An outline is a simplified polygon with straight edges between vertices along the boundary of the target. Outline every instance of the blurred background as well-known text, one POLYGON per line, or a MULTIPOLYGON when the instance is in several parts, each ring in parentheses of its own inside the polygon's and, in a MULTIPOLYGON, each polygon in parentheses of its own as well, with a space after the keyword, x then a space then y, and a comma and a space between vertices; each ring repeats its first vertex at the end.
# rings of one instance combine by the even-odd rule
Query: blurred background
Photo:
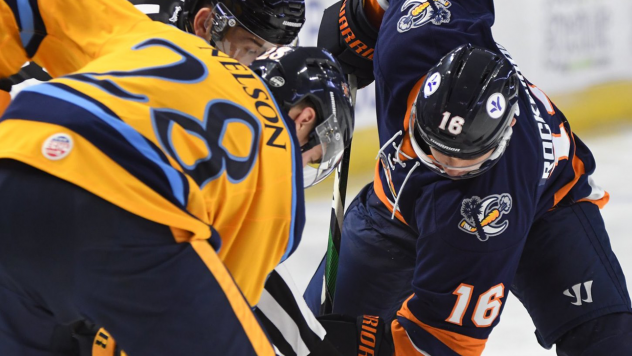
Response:
MULTIPOLYGON (((611 194, 610 202, 602 211, 614 247, 630 284, 632 277, 632 238, 627 220, 632 216, 632 186, 626 173, 632 165, 632 23, 632 0, 532 0, 528 1, 503 0, 496 2, 496 22, 493 28, 494 38, 510 52, 525 76, 543 90, 566 115, 573 129, 592 150, 597 162, 596 182, 611 194)), ((297 280, 298 287, 304 289, 326 251, 333 186, 333 175, 324 182, 306 191, 307 203, 307 225, 299 250, 286 261, 297 280)), ((353 140, 347 200, 347 206, 361 187, 372 181, 375 168, 375 157, 379 148, 375 123, 375 98, 373 85, 358 91, 356 106, 356 129, 353 140)), ((541 348, 535 338, 533 325, 526 311, 514 296, 508 296, 500 323, 492 333, 482 356, 554 356, 556 351, 541 348)), ((299 37, 301 45, 315 45, 322 12, 335 1, 307 0, 307 22, 299 37)))
MULTIPOLYGON (((495 2, 496 22, 492 29, 496 40, 509 51, 526 77, 544 91, 565 114, 574 129, 582 138, 588 135, 615 132, 623 125, 632 124, 632 20, 632 1, 628 0, 528 0, 503 0, 495 2)), ((374 85, 358 90, 356 106, 356 129, 353 142, 351 165, 351 185, 363 184, 372 180, 376 153, 379 148, 375 126, 375 98, 374 85)), ((307 0, 307 22, 299 35, 300 45, 315 45, 323 10, 335 2, 331 0, 307 0)), ((324 183, 305 192, 309 198, 322 196, 334 182, 330 184, 324 183)))

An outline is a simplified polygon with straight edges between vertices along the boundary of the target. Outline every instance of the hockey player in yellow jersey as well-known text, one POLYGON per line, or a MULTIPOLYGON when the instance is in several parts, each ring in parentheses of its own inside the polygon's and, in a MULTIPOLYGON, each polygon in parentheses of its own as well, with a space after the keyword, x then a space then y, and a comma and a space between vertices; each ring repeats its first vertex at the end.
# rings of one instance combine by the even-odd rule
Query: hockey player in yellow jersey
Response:
MULTIPOLYGON (((129 0, 138 9, 154 20, 173 25, 182 30, 199 36, 221 51, 238 60, 243 64, 248 65, 257 57, 269 49, 290 44, 294 42, 305 20, 305 5, 303 0, 285 1, 261 0, 129 0)), ((49 75, 36 64, 31 62, 24 66, 17 74, 4 78, 0 77, 0 116, 10 100, 9 93, 14 96, 23 88, 50 79, 49 75)))
POLYGON ((243 64, 248 65, 256 58, 271 48, 288 45, 294 42, 305 21, 305 5, 303 0, 288 0, 284 1, 262 0, 129 0, 137 8, 154 20, 173 25, 186 32, 199 36, 221 51, 238 60, 243 64))
POLYGON ((0 348, 8 354, 50 354, 69 346, 62 343, 50 345, 58 325, 88 319, 107 328, 130 355, 157 354, 274 354, 270 345, 216 253, 241 255, 251 272, 242 289, 255 302, 268 272, 293 251, 300 238, 304 220, 301 146, 306 142, 318 142, 311 150, 325 152, 312 184, 330 172, 352 129, 351 106, 343 79, 334 61, 321 60, 332 94, 342 98, 331 111, 333 118, 321 117, 316 128, 316 141, 303 114, 311 106, 303 106, 286 116, 279 110, 266 86, 248 68, 195 37, 150 20, 125 1, 48 1, 45 8, 34 1, 0 1, 0 78, 15 72, 29 58, 46 67, 56 80, 27 89, 16 98, 0 121, 0 252, 0 286, 3 312, 0 322, 0 348))
MULTIPOLYGON (((256 56, 263 53, 263 50, 291 43, 296 37, 304 21, 304 3, 300 1, 245 0, 241 1, 227 0, 128 0, 137 8, 154 20, 173 25, 182 30, 200 37, 214 45, 219 42, 218 48, 248 66, 256 56), (247 5, 248 10, 242 10, 247 5), (232 25, 227 24, 232 21, 232 25)), ((263 276, 252 273, 252 265, 231 254, 234 249, 225 248, 220 250, 220 257, 225 264, 251 304, 256 304, 261 288, 263 276)), ((38 66, 32 62, 30 67, 24 68, 20 71, 20 77, 28 77, 34 75, 27 69, 38 66)), ((0 90, 0 115, 5 102, 3 91, 0 90)), ((243 246, 249 246, 256 251, 258 247, 243 240, 243 246)), ((38 37, 36 33, 33 37, 36 41, 38 37)), ((38 77, 47 74, 43 71, 38 77)), ((8 83, 3 80, 0 84, 8 83)), ((1 84, 0 89, 4 89, 1 84)))

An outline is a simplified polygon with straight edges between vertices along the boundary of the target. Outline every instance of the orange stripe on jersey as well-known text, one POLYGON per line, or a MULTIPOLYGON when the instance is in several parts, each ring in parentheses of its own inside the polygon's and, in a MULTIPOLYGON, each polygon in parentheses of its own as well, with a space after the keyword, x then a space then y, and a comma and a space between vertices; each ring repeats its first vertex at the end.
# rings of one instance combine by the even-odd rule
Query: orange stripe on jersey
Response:
MULTIPOLYGON (((374 182, 374 190, 378 198, 387 208, 392 214, 393 211, 393 207, 386 195, 384 191, 381 179, 379 175, 380 163, 379 160, 376 165, 376 168, 374 182)), ((395 211, 395 216, 398 220, 407 225, 408 225, 399 211, 395 211)))
POLYGON ((410 138, 408 133, 409 127, 410 118, 412 107, 416 99, 421 87, 423 83, 426 78, 425 74, 413 87, 410 92, 407 101, 407 108, 403 122, 404 138, 402 146, 401 151, 410 156, 415 157, 416 155, 410 143, 410 138))
POLYGON ((376 29, 380 28, 381 24, 385 11, 381 6, 377 0, 363 0, 363 6, 364 12, 366 16, 369 21, 376 29))
POLYGON ((247 303, 225 267, 215 252, 207 242, 198 240, 191 241, 191 245, 209 269, 222 289, 233 310, 234 314, 241 324, 245 333, 249 339, 253 348, 257 355, 267 355, 274 356, 275 353, 267 337, 254 316, 250 307, 247 303))
POLYGON ((177 242, 183 242, 192 239, 206 239, 210 237, 210 228, 206 223, 191 216, 145 185, 84 138, 67 128, 53 124, 15 119, 9 119, 0 123, 0 157, 16 159, 76 185, 140 217, 174 228, 174 237, 177 242), (62 133, 70 135, 73 140, 72 150, 65 158, 57 160, 47 159, 42 153, 43 144, 51 135, 62 133), (175 233, 178 229, 190 232, 189 234, 175 233))
MULTIPOLYGON (((572 165, 575 176, 572 181, 571 181, 565 185, 554 194, 554 199, 553 206, 556 206, 568 193, 577 182, 581 175, 585 174, 585 167, 583 161, 576 156, 574 151, 572 162, 572 165)), ((575 147, 574 135, 571 134, 573 143, 573 147, 575 147)))
POLYGON ((596 205, 601 209, 608 203, 610 196, 608 192, 605 192, 604 196, 602 198, 595 200, 586 198, 578 200, 578 202, 584 202, 584 201, 592 203, 596 205))
POLYGON ((2 115, 10 103, 11 101, 11 97, 9 93, 5 91, 1 90, 0 91, 0 116, 2 116, 2 115))
MULTIPOLYGON (((562 135, 568 136, 568 134, 565 129, 564 124, 565 123, 560 123, 559 127, 560 131, 560 133, 558 134, 551 132, 551 135, 555 138, 562 138, 562 135)), ((567 156, 559 156, 558 155, 557 160, 555 165, 557 166, 560 160, 568 160, 569 157, 567 156)), ((564 137, 567 138, 570 142, 570 137, 564 137)), ((555 139, 554 141, 554 148, 555 146, 555 139)))
MULTIPOLYGON (((585 174, 585 169, 584 164, 575 154, 573 157, 572 165, 575 175, 574 179, 568 183, 555 193, 554 198, 554 202, 553 206, 556 206, 568 193, 576 183, 579 179, 581 175, 585 174)), ((601 209, 608 203, 610 197, 609 193, 604 191, 602 196, 599 197, 595 196, 596 199, 589 197, 578 200, 580 202, 586 201, 592 203, 596 205, 601 209)), ((564 159, 568 159, 568 156, 562 156, 558 157, 558 161, 564 159)), ((563 124, 560 124, 560 131, 565 132, 563 124)), ((561 137, 562 134, 551 134, 555 137, 561 137)), ((574 135, 571 134, 571 138, 574 145, 574 135)))
MULTIPOLYGON (((410 115, 413 103, 414 103, 426 76, 423 76, 412 88, 407 101, 407 110, 404 117, 403 126, 404 137, 402 143, 401 152, 411 157, 417 157, 410 142, 410 138, 408 132, 408 128, 410 119, 410 115)), ((376 166, 374 180, 374 190, 377 196, 380 200, 389 210, 392 214, 393 208, 384 191, 382 182, 379 174, 380 170, 380 161, 378 161, 376 166)), ((408 225, 399 211, 397 211, 394 216, 406 225, 408 225)), ((400 156, 399 158, 403 161, 407 160, 407 158, 400 156)), ((390 187, 395 191, 394 185, 390 187)))
MULTIPOLYGON (((408 302, 413 296, 411 295, 404 303, 402 307, 397 313, 398 316, 403 317, 413 322, 427 332, 432 335, 456 353, 462 356, 480 356, 484 349, 487 339, 477 339, 453 332, 433 327, 422 322, 417 319, 408 308, 408 302)), ((419 353, 408 336, 405 329, 399 323, 396 318, 392 325, 392 331, 395 348, 395 355, 398 356, 418 355, 419 353)))

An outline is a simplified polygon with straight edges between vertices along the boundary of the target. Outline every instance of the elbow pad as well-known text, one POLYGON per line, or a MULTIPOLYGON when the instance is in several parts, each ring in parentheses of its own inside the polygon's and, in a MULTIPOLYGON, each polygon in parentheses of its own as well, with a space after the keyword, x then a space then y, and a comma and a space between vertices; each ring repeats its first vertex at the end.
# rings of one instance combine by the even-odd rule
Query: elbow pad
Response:
POLYGON ((355 75, 358 81, 358 88, 365 87, 374 81, 373 68, 373 55, 378 33, 378 30, 371 25, 364 12, 362 0, 341 0, 325 10, 321 22, 318 35, 317 45, 330 51, 340 63, 345 73, 355 75))

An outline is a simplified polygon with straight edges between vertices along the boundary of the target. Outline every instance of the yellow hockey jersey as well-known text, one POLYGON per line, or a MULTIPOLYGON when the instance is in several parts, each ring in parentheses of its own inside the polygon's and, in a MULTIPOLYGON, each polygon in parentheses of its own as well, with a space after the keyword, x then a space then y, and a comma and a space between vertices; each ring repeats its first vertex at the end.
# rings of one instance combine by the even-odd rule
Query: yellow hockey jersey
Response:
POLYGON ((37 1, 5 0, 0 3, 0 77, 15 73, 26 60, 33 60, 47 69, 55 80, 26 89, 18 95, 0 120, 0 158, 19 160, 83 188, 104 199, 139 216, 171 227, 177 242, 208 238, 252 306, 258 302, 267 274, 297 247, 304 224, 304 211, 301 156, 292 121, 281 113, 265 85, 247 67, 219 52, 201 39, 164 24, 152 21, 125 0, 49 0, 37 6, 37 1))

